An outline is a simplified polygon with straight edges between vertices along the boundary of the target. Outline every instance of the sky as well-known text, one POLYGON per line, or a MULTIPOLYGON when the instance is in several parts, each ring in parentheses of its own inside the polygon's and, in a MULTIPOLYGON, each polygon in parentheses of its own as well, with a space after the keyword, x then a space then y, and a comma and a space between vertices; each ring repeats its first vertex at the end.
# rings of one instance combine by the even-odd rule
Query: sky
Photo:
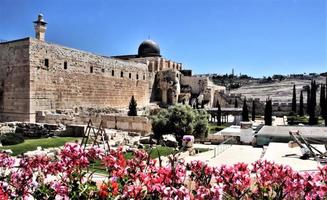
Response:
POLYGON ((192 69, 194 74, 214 73, 221 74, 231 73, 233 68, 236 74, 247 74, 255 77, 270 76, 274 74, 280 74, 307 73, 312 72, 319 73, 327 71, 327 0, 322 0, 0 0, 0 40, 13 40, 28 37, 34 37, 34 30, 32 22, 36 20, 38 13, 43 13, 45 19, 48 23, 46 35, 46 41, 107 56, 131 54, 136 54, 140 43, 149 38, 158 43, 163 57, 174 61, 183 63, 183 68, 192 69))

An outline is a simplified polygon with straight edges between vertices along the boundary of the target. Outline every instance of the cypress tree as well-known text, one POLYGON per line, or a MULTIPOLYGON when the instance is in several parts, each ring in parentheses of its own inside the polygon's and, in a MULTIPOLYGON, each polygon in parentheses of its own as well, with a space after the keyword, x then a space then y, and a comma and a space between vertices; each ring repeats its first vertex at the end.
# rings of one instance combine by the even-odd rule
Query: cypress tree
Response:
POLYGON ((297 113, 301 116, 304 116, 304 112, 303 97, 303 91, 301 91, 300 96, 300 100, 299 113, 297 113))
POLYGON ((324 114, 325 112, 325 117, 324 117, 326 120, 327 116, 327 78, 326 76, 325 90, 325 99, 324 104, 325 102, 324 106, 325 104, 324 108, 325 108, 324 114))
POLYGON ((272 123, 272 102, 269 98, 267 101, 266 99, 265 113, 264 117, 265 125, 270 125, 271 127, 272 123))
POLYGON ((317 88, 316 83, 317 82, 313 81, 311 83, 311 88, 309 106, 310 107, 309 114, 309 125, 314 125, 318 122, 317 121, 315 114, 316 104, 316 92, 317 88))
POLYGON ((249 116, 248 118, 249 112, 248 114, 248 109, 246 101, 246 99, 245 97, 243 101, 242 116, 242 121, 249 121, 249 116))
MULTIPOLYGON (((325 101, 325 107, 324 105, 325 109, 325 115, 324 117, 325 121, 325 126, 327 126, 327 95, 325 101)), ((326 85, 326 87, 327 87, 327 86, 326 85)))
POLYGON ((309 114, 310 112, 310 101, 311 97, 310 93, 311 89, 310 91, 310 87, 308 84, 307 89, 307 102, 306 113, 309 114))
POLYGON ((234 107, 237 108, 238 108, 238 102, 236 98, 235 97, 235 102, 234 107))
POLYGON ((253 99, 252 104, 252 114, 251 118, 252 116, 252 121, 255 121, 255 114, 256 116, 255 107, 255 102, 253 99))
POLYGON ((325 93, 325 97, 324 106, 325 110, 324 113, 325 115, 324 116, 325 122, 325 126, 327 126, 327 78, 326 76, 325 90, 326 88, 325 93))
POLYGON ((294 83, 293 87, 293 91, 292 104, 292 111, 294 114, 295 116, 296 112, 297 105, 296 96, 296 88, 294 83))
POLYGON ((128 116, 137 116, 137 103, 134 97, 134 95, 133 95, 130 101, 129 106, 128 116))
POLYGON ((218 107, 217 112, 217 125, 220 126, 221 126, 221 107, 219 102, 217 99, 217 109, 218 107))
POLYGON ((312 97, 311 96, 313 108, 316 108, 317 104, 316 100, 316 96, 317 88, 318 88, 315 80, 314 79, 311 93, 312 97))
POLYGON ((326 98, 325 89, 325 85, 322 84, 321 86, 320 97, 320 108, 321 112, 320 113, 323 118, 325 118, 325 110, 326 112, 325 103, 326 98))

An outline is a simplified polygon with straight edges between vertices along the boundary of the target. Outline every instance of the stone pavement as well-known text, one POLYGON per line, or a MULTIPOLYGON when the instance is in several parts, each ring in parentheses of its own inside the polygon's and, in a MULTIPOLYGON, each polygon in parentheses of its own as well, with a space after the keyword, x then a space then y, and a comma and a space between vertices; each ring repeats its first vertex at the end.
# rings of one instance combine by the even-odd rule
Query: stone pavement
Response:
MULTIPOLYGON (((301 171, 316 171, 318 166, 323 166, 318 162, 316 161, 312 158, 306 160, 300 159, 301 154, 302 155, 300 147, 289 148, 287 143, 270 143, 264 156, 263 155, 263 159, 273 161, 279 164, 287 165, 291 166, 294 170, 301 171)), ((325 150, 324 145, 312 145, 315 147, 321 151, 321 152, 325 152, 325 150)))
POLYGON ((231 145, 228 144, 224 145, 206 145, 204 146, 215 147, 212 150, 191 156, 186 157, 184 158, 186 162, 190 162, 193 160, 199 160, 204 162, 211 166, 218 166, 224 164, 228 165, 232 165, 241 162, 248 164, 255 162, 257 160, 259 160, 262 154, 263 149, 261 148, 255 148, 251 146, 243 145, 231 145))

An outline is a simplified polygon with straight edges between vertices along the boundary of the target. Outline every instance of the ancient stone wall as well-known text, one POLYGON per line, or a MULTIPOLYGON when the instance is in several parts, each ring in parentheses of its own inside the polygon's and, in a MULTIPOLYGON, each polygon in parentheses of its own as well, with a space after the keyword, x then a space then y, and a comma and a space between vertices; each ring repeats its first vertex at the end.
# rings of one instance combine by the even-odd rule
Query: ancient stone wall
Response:
POLYGON ((25 38, 20 40, 2 43, 0 43, 0 121, 30 121, 29 102, 29 39, 25 38))
POLYGON ((216 97, 217 93, 224 94, 226 92, 226 88, 223 86, 216 85, 210 80, 208 80, 207 85, 208 83, 206 90, 204 92, 204 99, 209 102, 209 106, 212 107, 216 104, 217 99, 216 97))
POLYGON ((137 116, 133 117, 131 116, 109 115, 104 114, 92 115, 83 115, 83 114, 72 116, 73 115, 57 114, 50 114, 38 112, 35 120, 39 123, 62 124, 67 125, 82 124, 86 125, 91 118, 93 123, 97 128, 100 124, 101 120, 103 120, 105 128, 116 129, 127 131, 131 131, 144 133, 148 133, 152 131, 151 121, 146 117, 137 116))
POLYGON ((188 85, 190 86, 192 90, 191 91, 192 94, 199 94, 203 91, 204 91, 208 83, 209 79, 206 77, 196 77, 182 76, 181 79, 181 84, 184 85, 188 85))
POLYGON ((135 116, 136 117, 124 116, 118 116, 102 115, 101 118, 102 119, 104 123, 106 128, 119 129, 119 130, 132 131, 138 132, 147 133, 151 132, 152 129, 151 122, 147 117, 135 116))
POLYGON ((104 107, 127 108, 132 95, 134 95, 139 106, 145 106, 149 101, 149 85, 147 73, 147 64, 125 61, 97 55, 40 41, 35 39, 31 39, 30 52, 30 62, 31 108, 31 112, 42 110, 67 109, 77 107, 104 107))
MULTIPOLYGON (((156 82, 158 83, 157 85, 160 90, 160 100, 163 104, 167 104, 172 105, 170 104, 178 103, 178 96, 180 93, 180 80, 181 74, 179 71, 170 69, 168 70, 164 70, 157 72, 156 82)), ((157 87, 154 89, 158 91, 157 87)))
POLYGON ((181 76, 181 84, 184 86, 188 85, 191 89, 191 93, 196 95, 200 95, 204 101, 208 104, 209 108, 215 105, 217 100, 215 97, 218 92, 223 93, 225 92, 225 87, 216 85, 211 81, 210 81, 208 77, 195 77, 185 76, 181 76))

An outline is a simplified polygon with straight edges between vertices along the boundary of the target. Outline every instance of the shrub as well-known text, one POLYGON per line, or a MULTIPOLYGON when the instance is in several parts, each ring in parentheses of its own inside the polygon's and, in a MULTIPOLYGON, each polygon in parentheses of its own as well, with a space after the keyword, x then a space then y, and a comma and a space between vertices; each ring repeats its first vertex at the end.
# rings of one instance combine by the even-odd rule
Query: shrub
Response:
POLYGON ((194 128, 193 135, 197 138, 203 138, 207 137, 208 131, 209 131, 208 114, 203 110, 197 110, 199 111, 195 112, 194 128))
POLYGON ((24 138, 21 134, 17 133, 9 133, 5 134, 0 137, 0 142, 1 140, 2 145, 12 145, 19 144, 24 142, 24 138))
POLYGON ((308 124, 308 118, 304 116, 288 116, 287 118, 289 126, 290 125, 296 125, 301 123, 302 124, 308 124))
POLYGON ((178 105, 161 110, 153 119, 152 124, 153 131, 156 139, 160 139, 162 135, 167 134, 171 134, 175 135, 177 141, 181 144, 183 136, 188 134, 193 135, 196 137, 204 137, 208 130, 208 114, 203 110, 196 110, 187 105, 178 105))

